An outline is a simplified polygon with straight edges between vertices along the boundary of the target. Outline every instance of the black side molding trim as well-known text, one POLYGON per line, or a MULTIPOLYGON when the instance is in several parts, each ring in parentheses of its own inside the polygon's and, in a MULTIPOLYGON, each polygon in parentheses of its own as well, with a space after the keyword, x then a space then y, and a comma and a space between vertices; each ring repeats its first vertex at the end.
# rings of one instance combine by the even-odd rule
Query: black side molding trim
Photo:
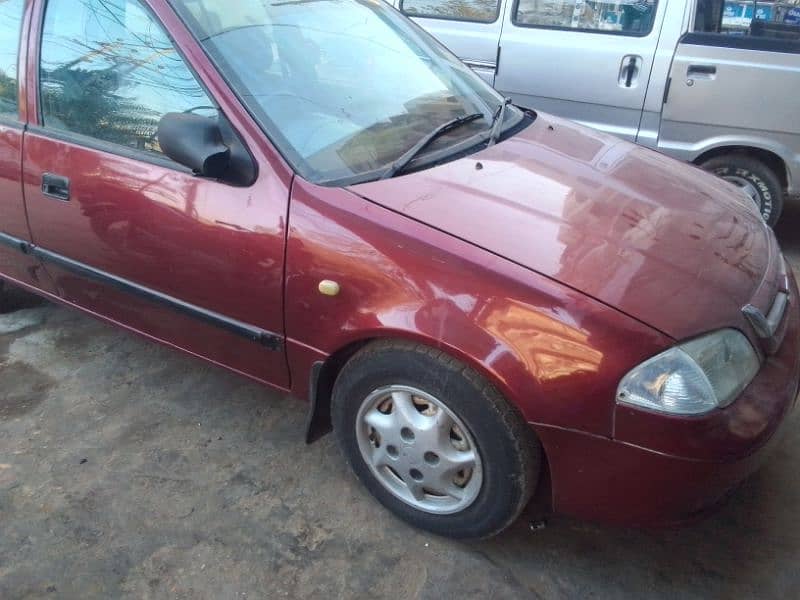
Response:
POLYGON ((31 254, 46 262, 54 264, 92 280, 115 287, 120 290, 157 303, 163 304, 176 311, 243 337, 274 351, 282 350, 283 341, 281 336, 178 299, 92 267, 85 264, 33 245, 28 242, 0 233, 0 243, 11 247, 27 254, 31 254))

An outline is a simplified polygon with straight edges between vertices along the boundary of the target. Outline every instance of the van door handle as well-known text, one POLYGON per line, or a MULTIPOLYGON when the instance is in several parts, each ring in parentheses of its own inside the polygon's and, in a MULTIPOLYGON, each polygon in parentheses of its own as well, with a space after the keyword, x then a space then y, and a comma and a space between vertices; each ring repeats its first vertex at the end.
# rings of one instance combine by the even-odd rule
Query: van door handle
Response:
POLYGON ((42 183, 41 187, 43 195, 62 201, 69 201, 70 197, 70 180, 66 177, 50 173, 44 173, 42 176, 42 183))
POLYGON ((699 79, 713 79, 716 74, 716 66, 712 65, 689 65, 687 69, 687 77, 691 78, 693 77, 699 79))
POLYGON ((637 55, 625 55, 622 60, 618 78, 618 84, 620 87, 629 88, 636 87, 638 81, 638 77, 641 70, 642 62, 642 57, 637 55))

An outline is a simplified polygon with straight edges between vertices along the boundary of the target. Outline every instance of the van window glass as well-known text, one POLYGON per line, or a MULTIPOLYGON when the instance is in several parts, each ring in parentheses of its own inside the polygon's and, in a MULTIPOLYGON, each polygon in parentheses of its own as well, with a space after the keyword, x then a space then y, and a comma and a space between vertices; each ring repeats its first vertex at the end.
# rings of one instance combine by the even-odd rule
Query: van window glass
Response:
POLYGON ((0 115, 18 118, 17 73, 17 65, 24 0, 10 0, 0 3, 0 115))
POLYGON ((403 13, 409 16, 438 18, 487 23, 495 21, 499 13, 499 0, 401 0, 400 8, 403 13))
POLYGON ((753 0, 698 0, 695 14, 694 27, 695 32, 722 34, 734 38, 742 38, 750 36, 754 38, 767 38, 800 41, 800 4, 788 2, 760 2, 753 0))
POLYGON ((635 36, 646 36, 652 29, 657 4, 657 0, 623 0, 619 2, 596 2, 589 0, 518 0, 513 20, 516 25, 589 31, 601 33, 611 33, 635 36))
POLYGON ((50 0, 47 5, 41 49, 40 86, 42 120, 45 127, 77 133, 144 151, 160 152, 156 138, 158 121, 167 112, 193 112, 207 116, 217 115, 215 108, 158 23, 136 0, 50 0))

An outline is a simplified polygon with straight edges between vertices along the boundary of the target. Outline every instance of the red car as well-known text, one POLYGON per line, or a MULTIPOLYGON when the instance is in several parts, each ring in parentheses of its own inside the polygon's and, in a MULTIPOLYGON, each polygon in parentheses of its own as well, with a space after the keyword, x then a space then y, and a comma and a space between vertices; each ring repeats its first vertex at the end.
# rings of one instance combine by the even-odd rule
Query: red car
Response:
POLYGON ((335 429, 344 454, 369 491, 398 516, 431 532, 459 537, 492 535, 512 523, 538 486, 549 486, 554 511, 607 522, 650 524, 683 520, 717 500, 761 463, 795 402, 800 366, 798 290, 771 231, 737 188, 690 166, 563 120, 516 109, 417 27, 383 2, 368 0, 246 0, 6 0, 0 4, 0 270, 3 279, 309 401, 309 439, 335 429))

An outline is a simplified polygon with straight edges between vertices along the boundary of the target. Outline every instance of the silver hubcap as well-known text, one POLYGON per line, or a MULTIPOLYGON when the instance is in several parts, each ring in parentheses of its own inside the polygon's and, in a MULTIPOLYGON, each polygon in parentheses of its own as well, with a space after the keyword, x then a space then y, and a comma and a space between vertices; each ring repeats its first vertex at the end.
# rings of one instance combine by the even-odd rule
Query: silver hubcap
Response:
POLYGON ((756 187, 751 182, 744 178, 734 175, 727 175, 722 178, 740 188, 749 196, 756 206, 760 208, 761 204, 761 197, 756 187))
POLYGON ((374 390, 362 403, 356 419, 356 435, 362 457, 379 482, 395 496, 414 508, 430 513, 445 514, 458 512, 472 504, 480 491, 482 482, 482 468, 478 450, 471 435, 460 419, 439 400, 420 390, 409 386, 393 385, 374 390))

